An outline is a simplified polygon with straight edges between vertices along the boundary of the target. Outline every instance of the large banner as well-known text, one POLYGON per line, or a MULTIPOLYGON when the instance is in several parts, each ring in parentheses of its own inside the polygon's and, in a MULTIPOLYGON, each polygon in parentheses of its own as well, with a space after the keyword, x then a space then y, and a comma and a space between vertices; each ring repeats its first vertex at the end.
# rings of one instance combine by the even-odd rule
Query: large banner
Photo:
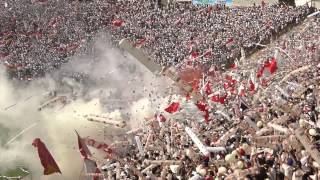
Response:
POLYGON ((195 5, 214 5, 216 2, 216 0, 192 0, 192 3, 195 5))
POLYGON ((232 1, 234 0, 192 0, 192 3, 195 5, 211 5, 220 4, 224 4, 228 6, 231 6, 232 5, 232 1))

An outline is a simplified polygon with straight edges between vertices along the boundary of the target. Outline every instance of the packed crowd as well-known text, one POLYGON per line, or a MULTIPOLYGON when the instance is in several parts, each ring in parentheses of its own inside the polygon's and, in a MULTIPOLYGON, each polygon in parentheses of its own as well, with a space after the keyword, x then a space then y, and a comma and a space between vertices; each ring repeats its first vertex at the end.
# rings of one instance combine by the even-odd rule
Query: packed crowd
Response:
POLYGON ((320 179, 320 141, 319 115, 320 71, 319 49, 320 45, 320 17, 314 17, 304 22, 292 31, 273 42, 251 58, 244 57, 255 48, 261 47, 287 26, 301 22, 310 11, 308 6, 292 7, 280 5, 243 8, 209 7, 174 4, 160 8, 154 1, 63 1, 23 0, 15 1, 7 0, 0 5, 0 15, 6 19, 0 18, 0 59, 19 78, 42 76, 46 72, 57 68, 67 61, 71 54, 90 51, 87 45, 99 30, 108 30, 115 45, 121 38, 129 38, 136 46, 141 48, 155 61, 165 66, 197 65, 197 61, 210 64, 208 72, 187 80, 192 86, 194 93, 202 97, 200 101, 187 94, 186 97, 172 95, 169 99, 168 107, 157 112, 154 117, 146 119, 143 127, 127 132, 124 141, 114 142, 110 149, 107 149, 108 159, 96 160, 103 172, 102 176, 107 179, 145 179, 263 179, 320 179), (232 64, 232 68, 225 72, 220 71, 215 65, 239 58, 242 53, 242 59, 232 64))
POLYGON ((203 96, 203 101, 192 101, 192 97, 173 97, 167 107, 151 118, 146 121, 144 126, 127 132, 127 141, 113 142, 119 146, 113 146, 111 157, 122 149, 128 149, 120 155, 122 160, 110 158, 102 164, 105 179, 138 179, 138 177, 148 179, 234 179, 294 179, 320 179, 320 161, 319 157, 320 144, 319 107, 320 79, 320 18, 316 17, 308 20, 289 33, 283 36, 252 58, 244 58, 229 70, 223 73, 217 71, 213 74, 198 79, 200 85, 193 90, 203 96), (203 117, 191 117, 198 111, 203 117), (194 102, 196 106, 192 108, 194 102))
POLYGON ((6 64, 13 77, 24 79, 42 76, 46 73, 59 67, 64 63, 68 61, 68 57, 76 53, 84 53, 90 51, 90 44, 98 31, 109 32, 115 46, 121 38, 128 38, 138 47, 142 47, 153 60, 165 66, 175 65, 180 67, 186 64, 193 63, 196 58, 199 62, 212 64, 213 63, 221 64, 240 56, 240 46, 247 51, 252 51, 255 47, 254 43, 266 41, 289 25, 300 22, 311 10, 308 6, 290 7, 284 5, 260 6, 245 8, 212 7, 196 6, 185 4, 172 3, 167 7, 160 7, 157 1, 144 0, 140 1, 72 1, 20 0, 16 1, 7 0, 1 2, 0 7, 0 59, 2 63, 6 64))

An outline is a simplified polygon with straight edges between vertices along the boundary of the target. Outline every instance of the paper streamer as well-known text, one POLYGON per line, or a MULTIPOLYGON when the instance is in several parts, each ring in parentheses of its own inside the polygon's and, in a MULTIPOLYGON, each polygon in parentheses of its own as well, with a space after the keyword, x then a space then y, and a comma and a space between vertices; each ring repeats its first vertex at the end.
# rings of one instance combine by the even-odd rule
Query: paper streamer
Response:
POLYGON ((181 164, 181 161, 171 160, 146 160, 146 163, 158 165, 177 165, 181 164))
POLYGON ((277 85, 275 87, 281 94, 287 98, 291 97, 290 96, 290 95, 277 85))
POLYGON ((165 134, 166 144, 167 153, 168 151, 170 154, 171 150, 170 138, 168 134, 165 134))
POLYGON ((223 136, 219 138, 219 139, 215 144, 225 145, 226 142, 228 138, 234 134, 237 130, 238 129, 232 128, 230 130, 225 133, 224 134, 223 136))
POLYGON ((244 119, 249 125, 251 127, 256 131, 260 130, 259 129, 256 124, 256 123, 251 120, 248 116, 245 116, 244 119))
POLYGON ((152 164, 150 165, 141 171, 141 173, 145 173, 150 170, 151 170, 159 165, 156 164, 152 164))
POLYGON ((282 126, 276 124, 270 123, 266 124, 269 126, 267 127, 270 127, 278 131, 282 132, 286 134, 289 134, 289 129, 286 128, 282 126))
POLYGON ((225 112, 219 110, 214 113, 219 114, 221 115, 229 121, 231 121, 230 116, 225 112))
POLYGON ((140 140, 140 137, 139 136, 135 136, 135 140, 137 144, 139 152, 141 156, 144 156, 144 152, 142 144, 140 140))
POLYGON ((131 130, 125 133, 128 135, 135 134, 142 132, 144 130, 142 128, 138 128, 136 129, 131 130))
POLYGON ((210 154, 210 153, 206 148, 204 145, 194 133, 189 127, 185 127, 185 130, 186 132, 198 148, 203 155, 206 156, 210 154))
POLYGON ((206 148, 209 152, 218 153, 216 152, 226 151, 226 148, 224 147, 206 147, 206 148))

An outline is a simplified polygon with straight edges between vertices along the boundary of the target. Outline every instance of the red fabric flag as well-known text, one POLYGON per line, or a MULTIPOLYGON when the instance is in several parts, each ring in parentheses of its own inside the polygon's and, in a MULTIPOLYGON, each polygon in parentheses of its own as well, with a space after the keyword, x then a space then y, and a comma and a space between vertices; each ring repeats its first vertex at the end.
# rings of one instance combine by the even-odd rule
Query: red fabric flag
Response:
POLYGON ((204 118, 206 123, 208 123, 210 119, 209 120, 210 115, 209 117, 209 111, 208 110, 204 111, 205 113, 204 118))
POLYGON ((197 102, 196 105, 200 111, 204 112, 205 111, 206 111, 207 106, 204 102, 200 101, 201 102, 197 102))
POLYGON ((214 102, 218 102, 222 104, 225 104, 225 100, 227 97, 227 92, 224 96, 220 97, 220 95, 215 95, 211 97, 211 100, 214 102))
POLYGON ((227 97, 227 92, 223 97, 219 97, 219 101, 221 104, 225 104, 225 100, 227 97))
POLYGON ((229 87, 229 83, 225 82, 223 85, 224 89, 228 89, 229 87))
POLYGON ((234 85, 238 82, 237 81, 236 79, 233 79, 233 77, 229 75, 225 75, 227 76, 225 77, 228 82, 229 80, 228 85, 230 86, 234 85))
POLYGON ((216 95, 212 96, 211 100, 214 102, 219 102, 219 95, 216 95))
POLYGON ((178 103, 174 102, 170 104, 165 110, 166 112, 171 113, 177 112, 179 108, 180 104, 178 103))
POLYGON ((83 158, 87 159, 88 157, 92 156, 92 155, 85 142, 84 139, 82 139, 79 135, 77 131, 75 131, 77 135, 78 140, 78 144, 79 150, 83 158))
POLYGON ((249 83, 249 91, 255 91, 255 86, 252 80, 250 78, 249 83))
POLYGON ((277 62, 275 58, 272 58, 267 67, 265 68, 268 68, 269 71, 272 75, 277 69, 277 62))
POLYGON ((257 74, 257 78, 261 78, 263 74, 264 70, 264 67, 262 67, 258 70, 257 74))
POLYGON ((41 140, 40 138, 35 138, 32 144, 32 145, 38 149, 38 154, 42 165, 44 169, 43 175, 49 175, 55 173, 60 173, 61 175, 61 172, 57 164, 52 156, 48 150, 46 146, 41 140))
POLYGON ((112 21, 112 25, 116 27, 120 27, 123 26, 124 22, 124 21, 120 19, 115 19, 117 20, 112 21))

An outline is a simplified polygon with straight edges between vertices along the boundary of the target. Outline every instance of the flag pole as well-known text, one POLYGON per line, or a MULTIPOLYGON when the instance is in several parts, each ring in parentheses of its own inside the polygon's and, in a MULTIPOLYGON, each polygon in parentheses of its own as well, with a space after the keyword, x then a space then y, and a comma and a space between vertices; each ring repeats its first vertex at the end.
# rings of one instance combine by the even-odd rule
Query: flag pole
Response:
POLYGON ((82 168, 83 169, 81 169, 78 180, 81 180, 81 175, 84 169, 84 162, 82 168))

